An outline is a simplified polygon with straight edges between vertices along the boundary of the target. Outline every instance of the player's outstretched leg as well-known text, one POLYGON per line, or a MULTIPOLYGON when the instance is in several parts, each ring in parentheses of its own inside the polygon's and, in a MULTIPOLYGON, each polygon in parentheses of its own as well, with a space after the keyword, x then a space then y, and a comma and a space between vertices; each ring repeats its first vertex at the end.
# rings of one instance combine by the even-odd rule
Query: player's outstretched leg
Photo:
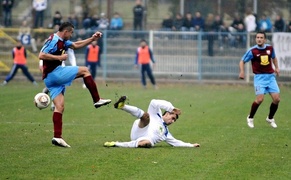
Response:
POLYGON ((110 99, 104 99, 100 98, 98 91, 97 86, 94 80, 87 67, 79 67, 77 77, 83 77, 84 83, 88 89, 90 93, 94 103, 95 108, 99 108, 100 107, 108 104, 112 102, 111 101, 110 99))
POLYGON ((133 116, 139 118, 140 118, 144 115, 144 111, 143 110, 138 108, 134 106, 128 105, 125 104, 125 102, 127 98, 126 96, 121 96, 123 97, 120 97, 118 101, 114 104, 114 106, 116 109, 120 109, 125 111, 129 113, 133 116))

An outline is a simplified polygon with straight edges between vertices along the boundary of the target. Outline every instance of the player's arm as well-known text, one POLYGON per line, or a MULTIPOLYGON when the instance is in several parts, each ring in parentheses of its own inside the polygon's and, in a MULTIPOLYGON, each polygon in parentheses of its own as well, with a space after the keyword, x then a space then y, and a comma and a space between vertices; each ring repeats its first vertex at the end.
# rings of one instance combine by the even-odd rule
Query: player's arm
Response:
POLYGON ((161 100, 153 99, 150 103, 148 109, 148 113, 151 114, 157 114, 157 113, 161 114, 161 109, 162 109, 169 112, 174 113, 178 115, 182 114, 181 113, 181 110, 177 108, 176 108, 172 105, 173 104, 165 100, 161 100))
POLYGON ((68 56, 67 54, 57 55, 50 54, 48 53, 40 52, 39 55, 39 59, 48 60, 53 60, 64 61, 66 60, 68 56))
POLYGON ((74 42, 73 41, 72 45, 69 47, 73 49, 77 49, 81 48, 102 37, 102 33, 100 32, 96 32, 96 33, 91 36, 93 37, 87 38, 87 39, 74 42))
POLYGON ((239 77, 240 79, 244 79, 245 74, 244 71, 244 65, 245 63, 242 59, 239 63, 239 71, 240 69, 239 77))
POLYGON ((279 76, 280 70, 279 72, 278 61, 276 57, 272 59, 275 69, 275 72, 277 76, 279 76))
POLYGON ((240 79, 244 79, 245 74, 244 71, 244 65, 247 61, 248 62, 253 59, 253 54, 251 50, 253 49, 249 49, 244 55, 239 63, 239 71, 240 69, 239 77, 240 79))
POLYGON ((200 147, 200 144, 196 143, 192 144, 193 143, 187 143, 180 140, 175 139, 170 133, 167 135, 166 141, 167 143, 175 147, 200 147))
POLYGON ((150 57, 152 62, 155 63, 154 56, 153 58, 153 53, 151 49, 149 49, 149 51, 150 57))

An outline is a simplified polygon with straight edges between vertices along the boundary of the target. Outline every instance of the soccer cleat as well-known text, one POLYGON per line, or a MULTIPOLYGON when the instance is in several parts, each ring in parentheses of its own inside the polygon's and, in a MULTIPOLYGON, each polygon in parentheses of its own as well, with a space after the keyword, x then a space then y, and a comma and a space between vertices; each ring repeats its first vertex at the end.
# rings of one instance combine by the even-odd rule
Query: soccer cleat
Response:
POLYGON ((33 81, 33 85, 36 86, 38 86, 38 83, 35 81, 33 81))
POLYGON ((247 118, 247 124, 250 128, 254 128, 254 121, 253 123, 254 119, 253 118, 249 118, 249 115, 247 118))
POLYGON ((118 101, 114 104, 114 108, 118 109, 122 109, 124 106, 125 102, 127 98, 126 96, 121 96, 118 101))
POLYGON ((53 102, 51 105, 51 109, 50 107, 51 111, 53 111, 55 110, 55 106, 53 102))
POLYGON ((3 83, 1 83, 1 86, 3 86, 7 85, 8 82, 7 81, 3 81, 3 83))
POLYGON ((267 117, 266 120, 273 128, 277 128, 277 126, 274 119, 269 119, 269 117, 267 117))
POLYGON ((100 99, 98 102, 94 103, 95 108, 99 108, 100 107, 108 104, 112 102, 111 101, 110 99, 100 99))
POLYGON ((72 147, 66 143, 62 138, 52 138, 52 144, 57 145, 55 146, 66 147, 72 147))
POLYGON ((115 147, 115 143, 117 143, 113 141, 111 142, 105 142, 104 145, 106 147, 115 147))

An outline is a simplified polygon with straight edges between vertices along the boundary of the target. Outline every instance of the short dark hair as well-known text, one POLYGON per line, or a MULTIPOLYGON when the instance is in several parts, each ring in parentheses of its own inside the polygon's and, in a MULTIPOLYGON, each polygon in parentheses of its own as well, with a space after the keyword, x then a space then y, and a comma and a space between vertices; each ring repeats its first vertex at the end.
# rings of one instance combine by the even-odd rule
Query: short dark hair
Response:
MULTIPOLYGON (((166 111, 161 115, 163 116, 167 113, 174 114, 176 113, 168 112, 170 111, 166 111)), ((176 116, 176 120, 178 120, 179 116, 177 113, 176 116)))
POLYGON ((59 28, 60 33, 61 32, 65 30, 71 30, 75 27, 74 26, 72 23, 68 22, 65 22, 61 24, 59 28))
POLYGON ((147 43, 148 42, 144 39, 142 39, 141 38, 140 43, 143 42, 147 43))
POLYGON ((267 37, 265 32, 263 31, 258 31, 256 34, 257 37, 257 34, 263 34, 265 39, 267 38, 265 37, 267 37))

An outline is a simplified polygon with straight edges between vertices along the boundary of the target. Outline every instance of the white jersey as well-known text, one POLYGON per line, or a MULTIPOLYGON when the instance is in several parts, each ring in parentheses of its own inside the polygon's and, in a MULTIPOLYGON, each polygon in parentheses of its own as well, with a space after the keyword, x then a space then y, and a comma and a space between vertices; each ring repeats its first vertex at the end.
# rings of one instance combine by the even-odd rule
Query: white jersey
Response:
POLYGON ((169 144, 173 146, 186 147, 194 147, 194 145, 190 143, 186 143, 180 140, 175 139, 171 134, 168 129, 167 125, 164 122, 162 118, 162 113, 161 109, 165 110, 170 112, 173 111, 174 107, 170 102, 163 100, 157 100, 153 99, 150 103, 148 108, 148 112, 150 117, 150 121, 147 133, 147 136, 153 145, 162 141, 166 141, 169 144))

